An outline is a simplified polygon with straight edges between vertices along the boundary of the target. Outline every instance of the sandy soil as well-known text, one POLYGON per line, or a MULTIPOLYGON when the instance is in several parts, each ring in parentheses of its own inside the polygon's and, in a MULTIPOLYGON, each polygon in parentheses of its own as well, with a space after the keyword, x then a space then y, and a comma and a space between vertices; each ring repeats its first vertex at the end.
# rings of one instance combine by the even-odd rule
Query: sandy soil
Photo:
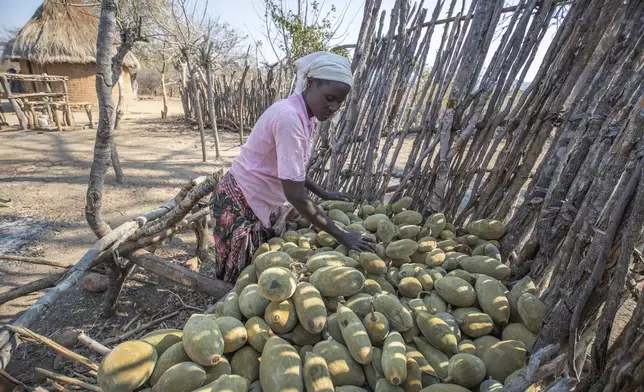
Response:
MULTIPOLYGON (((92 158, 95 129, 64 132, 19 131, 14 128, 0 131, 0 199, 12 199, 10 207, 0 208, 0 253, 45 258, 73 265, 96 239, 85 222, 83 212, 85 195, 92 158)), ((207 135, 209 159, 202 163, 198 127, 186 124, 180 116, 181 106, 179 101, 171 101, 169 119, 159 119, 160 101, 139 101, 124 118, 116 140, 126 179, 124 184, 117 184, 111 171, 106 180, 103 212, 112 228, 158 206, 173 196, 189 179, 210 174, 218 167, 228 167, 238 152, 238 135, 231 132, 221 132, 223 159, 215 161, 212 135, 207 135)), ((98 316, 103 294, 85 293, 79 285, 62 298, 33 329, 44 335, 53 337, 64 327, 81 328, 99 341, 131 329, 154 318, 181 308, 175 292, 187 303, 200 308, 206 307, 211 299, 169 284, 149 285, 128 281, 119 303, 117 317, 104 321, 98 316), (122 327, 137 317, 126 329, 122 327)), ((34 345, 22 345, 9 365, 8 371, 25 382, 33 383, 33 367, 54 368, 54 354, 34 345)), ((38 265, 0 260, 0 293, 30 282, 60 269, 38 265)), ((158 250, 157 254, 181 262, 194 257, 194 234, 187 232, 177 236, 168 244, 158 250)), ((40 297, 43 291, 0 305, 0 323, 9 322, 40 297)), ((160 326, 179 326, 187 315, 188 311, 160 326)), ((78 370, 68 363, 67 372, 78 370)), ((16 118, 9 114, 9 122, 17 123, 16 118)), ((145 277, 145 272, 138 271, 137 276, 145 277)), ((159 277, 147 276, 154 281, 159 281, 159 277)))

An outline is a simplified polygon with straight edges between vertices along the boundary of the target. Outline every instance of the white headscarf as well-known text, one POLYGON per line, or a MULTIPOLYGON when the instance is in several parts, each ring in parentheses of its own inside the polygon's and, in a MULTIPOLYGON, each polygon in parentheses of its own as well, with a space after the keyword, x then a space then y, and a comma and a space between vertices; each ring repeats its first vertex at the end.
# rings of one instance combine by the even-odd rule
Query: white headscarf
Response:
POLYGON ((312 78, 342 82, 352 87, 353 83, 353 79, 350 62, 347 58, 330 52, 320 51, 308 55, 296 60, 297 73, 295 87, 295 93, 301 94, 306 87, 307 79, 312 78))

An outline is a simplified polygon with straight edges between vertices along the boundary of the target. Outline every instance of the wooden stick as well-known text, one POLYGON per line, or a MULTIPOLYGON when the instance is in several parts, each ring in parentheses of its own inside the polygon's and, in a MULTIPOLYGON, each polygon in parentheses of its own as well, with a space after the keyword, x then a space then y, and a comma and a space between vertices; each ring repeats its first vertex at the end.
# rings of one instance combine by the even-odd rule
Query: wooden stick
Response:
POLYGON ((95 379, 91 377, 88 377, 74 370, 73 375, 78 378, 89 383, 95 383, 95 379))
POLYGON ((136 251, 125 255, 129 260, 145 269, 150 271, 161 277, 198 291, 206 293, 217 298, 222 298, 231 289, 232 285, 221 280, 213 279, 209 277, 189 270, 185 268, 172 263, 158 256, 144 250, 140 249, 136 251))
POLYGON ((95 340, 91 338, 87 335, 81 329, 78 336, 78 341, 94 351, 103 355, 107 355, 111 350, 95 340))
POLYGON ((68 389, 54 381, 54 380, 48 378, 47 380, 47 384, 51 386, 60 392, 69 392, 69 389, 68 389))
POLYGON ((15 378, 9 374, 5 371, 1 369, 0 370, 0 376, 4 377, 5 378, 11 382, 18 385, 24 386, 24 384, 19 380, 15 378))
POLYGON ((35 370, 36 372, 54 380, 59 381, 63 383, 80 387, 84 388, 91 391, 99 392, 103 392, 101 388, 95 385, 89 384, 71 377, 61 375, 41 368, 36 367, 35 370))
POLYGON ((28 337, 48 346, 61 355, 82 365, 88 369, 98 371, 98 365, 87 358, 70 350, 46 337, 38 334, 24 327, 16 327, 12 325, 6 325, 3 327, 13 332, 24 337, 28 337))
POLYGON ((132 330, 124 334, 108 339, 103 343, 106 345, 113 344, 121 341, 127 339, 127 338, 147 329, 162 322, 166 320, 174 317, 178 315, 183 309, 181 309, 151 321, 132 330))
POLYGON ((122 327, 122 331, 127 331, 132 324, 137 320, 140 318, 141 314, 140 313, 136 315, 127 323, 127 324, 122 327))
POLYGON ((0 294, 0 304, 2 304, 12 300, 32 293, 38 291, 49 288, 53 286, 61 279, 65 276, 66 272, 57 273, 48 275, 40 279, 22 286, 17 287, 5 292, 0 294))

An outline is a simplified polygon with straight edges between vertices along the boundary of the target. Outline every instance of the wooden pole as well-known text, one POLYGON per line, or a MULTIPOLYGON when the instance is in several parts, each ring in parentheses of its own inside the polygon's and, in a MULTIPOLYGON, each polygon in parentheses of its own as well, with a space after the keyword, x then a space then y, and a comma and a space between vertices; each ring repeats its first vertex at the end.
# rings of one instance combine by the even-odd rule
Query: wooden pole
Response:
POLYGON ((244 142, 244 135, 243 137, 244 127, 244 102, 245 88, 244 90, 245 79, 249 69, 248 56, 247 56, 244 70, 242 74, 241 79, 239 83, 239 116, 238 120, 239 132, 239 140, 241 146, 244 142))
POLYGON ((15 288, 7 291, 0 294, 0 304, 4 304, 4 303, 37 291, 43 290, 53 286, 61 279, 65 276, 66 272, 50 274, 42 278, 37 280, 21 286, 15 288))
POLYGON ((24 113, 18 104, 16 99, 12 98, 12 95, 9 83, 6 76, 1 77, 3 88, 5 91, 5 98, 9 100, 21 126, 24 131, 28 129, 26 117, 24 113))

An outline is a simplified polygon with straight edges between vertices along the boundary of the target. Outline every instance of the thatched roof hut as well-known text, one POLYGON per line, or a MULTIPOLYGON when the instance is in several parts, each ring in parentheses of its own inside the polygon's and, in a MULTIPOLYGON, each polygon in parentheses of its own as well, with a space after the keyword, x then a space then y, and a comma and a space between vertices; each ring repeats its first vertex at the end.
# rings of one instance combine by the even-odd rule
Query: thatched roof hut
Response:
MULTIPOLYGON (((98 23, 97 8, 79 4, 78 0, 44 0, 43 4, 38 8, 32 17, 6 46, 3 55, 4 59, 20 61, 21 73, 59 75, 68 76, 70 80, 68 84, 70 101, 96 103, 95 81, 96 45, 98 33, 98 23)), ((125 97, 131 99, 132 95, 131 74, 140 66, 134 54, 128 53, 123 62, 123 84, 125 97)), ((25 86, 27 91, 40 90, 38 85, 25 86)))

